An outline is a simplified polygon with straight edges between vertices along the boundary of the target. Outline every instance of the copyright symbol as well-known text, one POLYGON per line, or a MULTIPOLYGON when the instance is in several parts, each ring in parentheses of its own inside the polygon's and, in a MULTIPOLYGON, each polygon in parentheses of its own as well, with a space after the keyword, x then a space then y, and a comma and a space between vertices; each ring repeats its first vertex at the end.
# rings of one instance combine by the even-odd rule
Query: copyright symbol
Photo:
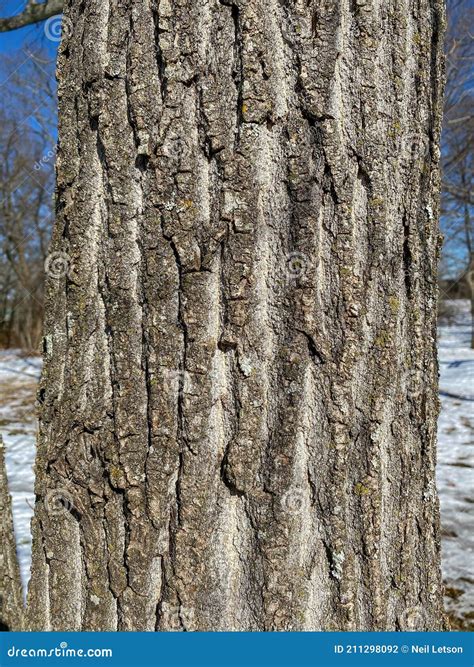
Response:
POLYGON ((409 652, 409 647, 407 645, 403 645, 401 648, 401 652, 405 654, 409 652))

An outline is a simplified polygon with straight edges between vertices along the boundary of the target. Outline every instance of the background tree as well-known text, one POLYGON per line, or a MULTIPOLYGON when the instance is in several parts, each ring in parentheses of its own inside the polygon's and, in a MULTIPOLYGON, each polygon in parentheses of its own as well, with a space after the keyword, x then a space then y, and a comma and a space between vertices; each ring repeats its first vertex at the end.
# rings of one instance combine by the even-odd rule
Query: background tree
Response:
POLYGON ((22 629, 23 619, 23 604, 20 574, 16 554, 16 547, 13 526, 11 500, 8 489, 4 457, 4 449, 3 442, 0 435, 0 631, 11 630, 18 631, 22 629))
MULTIPOLYGON (((442 143, 443 171, 442 227, 445 237, 441 275, 455 283, 460 281, 465 284, 471 301, 472 325, 472 336, 471 345, 474 349, 474 225, 473 208, 474 204, 473 189, 474 161, 474 117, 472 111, 474 107, 474 36, 474 8, 456 0, 450 0, 449 10, 450 22, 446 37, 446 77, 445 118, 442 143)), ((452 296, 448 290, 447 297, 452 296)))
POLYGON ((36 350, 42 338, 44 268, 52 225, 54 182, 56 101, 53 63, 40 51, 34 55, 21 52, 3 62, 3 74, 7 81, 3 87, 3 96, 0 102, 0 143, 2 153, 0 167, 0 236, 3 258, 0 270, 0 291, 1 305, 0 342, 4 345, 36 350))
POLYGON ((63 0, 46 0, 43 2, 37 2, 34 0, 27 0, 24 10, 20 13, 11 17, 5 18, 0 18, 0 32, 10 31, 48 19, 61 13, 63 8, 63 0))
POLYGON ((214 2, 93 0, 86 6, 65 2, 67 33, 59 53, 59 136, 56 222, 51 251, 65 266, 49 280, 47 293, 34 529, 33 563, 28 608, 30 628, 79 630, 258 629, 274 630, 437 629, 444 627, 439 559, 439 524, 434 472, 437 406, 436 299, 443 14, 442 3, 343 4, 322 2, 214 2))

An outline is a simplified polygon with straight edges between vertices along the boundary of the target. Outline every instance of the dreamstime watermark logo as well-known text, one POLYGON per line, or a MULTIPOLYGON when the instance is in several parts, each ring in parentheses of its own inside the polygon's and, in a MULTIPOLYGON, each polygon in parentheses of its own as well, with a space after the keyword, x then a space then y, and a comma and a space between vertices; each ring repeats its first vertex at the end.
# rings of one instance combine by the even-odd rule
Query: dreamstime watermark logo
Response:
POLYGON ((309 265, 309 261, 307 256, 303 253, 299 252, 290 252, 286 257, 286 271, 287 281, 291 283, 304 276, 307 270, 309 265))
POLYGON ((71 275, 73 267, 70 256, 64 252, 53 252, 47 256, 44 266, 46 274, 51 277, 57 279, 71 275))
POLYGON ((73 658, 77 657, 82 658, 111 658, 113 654, 112 649, 108 648, 91 648, 87 649, 79 648, 69 648, 68 643, 63 640, 58 647, 50 648, 17 648, 13 645, 8 648, 7 652, 7 656, 12 658, 25 657, 42 658, 46 657, 73 658))
POLYGON ((60 42, 63 35, 67 37, 71 36, 73 30, 72 21, 62 15, 58 15, 50 18, 45 22, 44 29, 45 35, 51 42, 60 42))
POLYGON ((34 163, 34 169, 35 171, 39 171, 52 160, 56 155, 58 149, 56 145, 53 149, 51 149, 41 157, 41 159, 34 163))
POLYGON ((44 501, 45 509, 50 516, 58 516, 67 512, 71 512, 74 506, 71 494, 66 489, 55 489, 47 492, 44 501))
POLYGON ((291 513, 295 513, 301 511, 304 503, 304 495, 302 491, 298 489, 292 489, 284 494, 281 500, 281 505, 283 509, 291 513))

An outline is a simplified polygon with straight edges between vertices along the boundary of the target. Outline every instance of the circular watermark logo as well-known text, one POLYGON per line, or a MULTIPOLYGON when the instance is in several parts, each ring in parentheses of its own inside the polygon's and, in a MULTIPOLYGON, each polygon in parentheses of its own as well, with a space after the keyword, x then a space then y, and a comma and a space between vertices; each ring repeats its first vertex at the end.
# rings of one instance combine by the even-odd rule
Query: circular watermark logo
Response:
POLYGON ((44 266, 46 274, 51 277, 57 279, 70 275, 72 271, 72 262, 70 256, 64 252, 53 252, 47 256, 44 266))
POLYGON ((288 491, 282 496, 281 505, 283 509, 291 513, 299 512, 303 506, 304 502, 304 495, 302 491, 298 489, 293 489, 288 491))
POLYGON ((58 516, 67 512, 70 512, 74 506, 71 494, 66 489, 55 489, 47 492, 44 502, 45 508, 47 512, 50 516, 58 516))
POLYGON ((53 42, 60 42, 63 35, 69 37, 72 33, 72 21, 62 15, 57 15, 48 19, 45 23, 44 28, 44 32, 47 39, 53 42))
POLYGON ((308 268, 309 262, 308 257, 304 253, 298 252, 290 252, 286 257, 286 272, 287 278, 289 282, 293 281, 304 276, 308 268))

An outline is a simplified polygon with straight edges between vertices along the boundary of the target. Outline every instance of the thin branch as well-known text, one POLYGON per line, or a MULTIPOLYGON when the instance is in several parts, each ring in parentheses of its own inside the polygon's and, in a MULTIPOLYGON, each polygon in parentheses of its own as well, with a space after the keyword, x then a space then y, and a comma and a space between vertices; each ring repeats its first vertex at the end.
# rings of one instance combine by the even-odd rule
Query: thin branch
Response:
POLYGON ((24 10, 20 13, 14 16, 7 18, 0 18, 0 32, 5 32, 14 30, 42 21, 59 14, 63 12, 63 0, 48 0, 44 3, 40 4, 35 3, 30 0, 24 10))

